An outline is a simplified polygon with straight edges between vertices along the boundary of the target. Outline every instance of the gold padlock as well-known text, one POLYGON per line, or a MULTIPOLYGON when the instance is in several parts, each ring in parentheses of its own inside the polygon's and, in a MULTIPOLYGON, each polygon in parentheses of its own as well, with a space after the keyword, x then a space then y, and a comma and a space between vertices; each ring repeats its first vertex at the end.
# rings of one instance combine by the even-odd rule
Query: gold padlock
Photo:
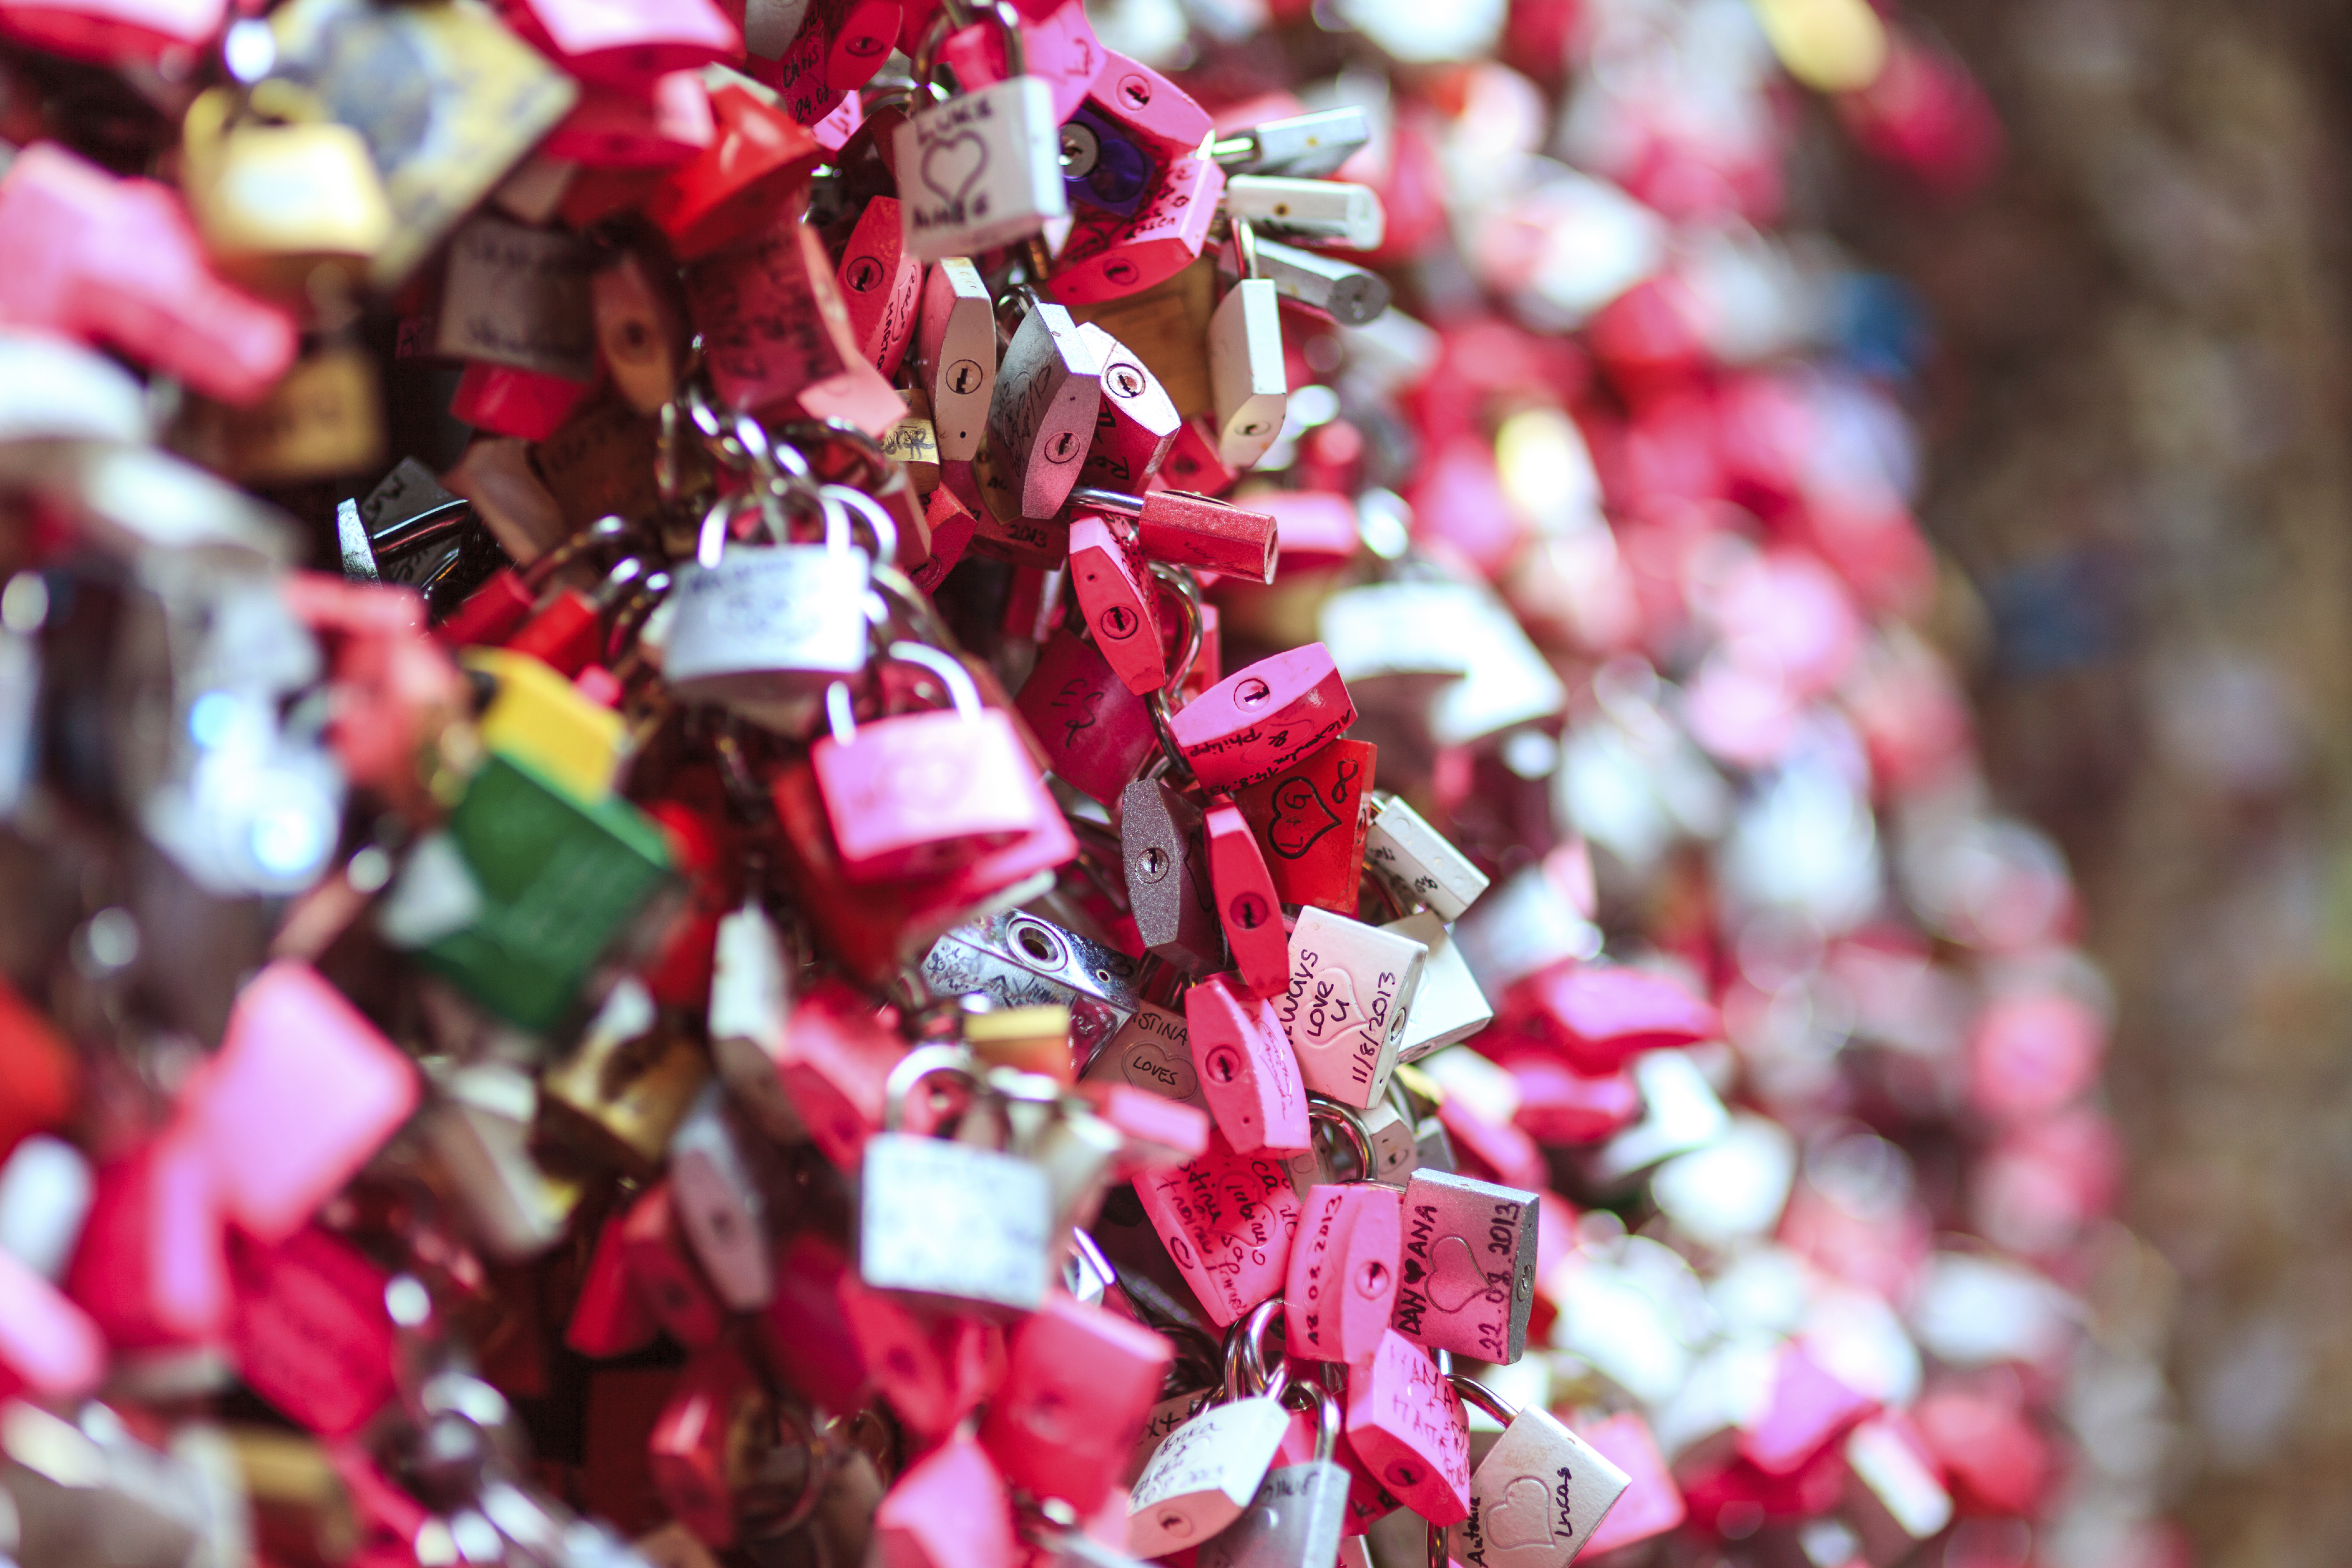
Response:
POLYGON ((663 1022, 650 996, 635 979, 624 979, 612 993, 572 1055, 547 1070, 541 1080, 541 1114, 549 1131, 592 1157, 643 1180, 660 1170, 669 1142, 711 1071, 707 1057, 688 1037, 663 1022))
POLYGON ((330 118, 315 96, 283 79, 265 79, 245 92, 221 86, 197 95, 183 121, 185 190, 193 217, 223 273, 265 291, 299 291, 319 266, 331 267, 355 279, 363 274, 392 236, 393 219, 385 191, 361 132, 330 118))

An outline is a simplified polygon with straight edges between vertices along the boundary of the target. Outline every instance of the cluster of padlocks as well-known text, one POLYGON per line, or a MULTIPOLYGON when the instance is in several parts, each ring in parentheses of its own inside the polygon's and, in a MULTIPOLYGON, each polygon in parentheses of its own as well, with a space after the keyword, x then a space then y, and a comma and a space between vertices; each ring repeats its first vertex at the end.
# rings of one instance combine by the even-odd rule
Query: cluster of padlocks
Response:
POLYGON ((2053 1417, 2114 1158, 2094 1093, 2105 1025, 2063 865, 1983 802, 1962 694, 1920 627, 1936 597, 1899 401, 1920 337, 1897 289, 1771 237, 1803 97, 1928 184, 1965 183, 1991 145, 1983 104, 1947 55, 1857 0, 1252 4, 965 0, 0 0, 0 1557, 29 1568, 1119 1565, 1544 1568, 1586 1561, 2017 1564, 2070 1461, 2053 1417))

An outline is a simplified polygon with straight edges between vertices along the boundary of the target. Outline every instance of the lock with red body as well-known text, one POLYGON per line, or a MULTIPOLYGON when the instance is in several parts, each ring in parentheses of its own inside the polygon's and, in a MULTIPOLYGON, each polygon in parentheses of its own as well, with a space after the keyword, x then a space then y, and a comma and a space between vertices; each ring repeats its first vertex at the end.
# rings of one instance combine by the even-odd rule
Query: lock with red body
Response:
POLYGON ((1357 711, 1327 647, 1318 642, 1265 658, 1229 677, 1174 714, 1170 726, 1178 747, 1204 789, 1229 790, 1270 778, 1314 752, 1353 722, 1357 711))

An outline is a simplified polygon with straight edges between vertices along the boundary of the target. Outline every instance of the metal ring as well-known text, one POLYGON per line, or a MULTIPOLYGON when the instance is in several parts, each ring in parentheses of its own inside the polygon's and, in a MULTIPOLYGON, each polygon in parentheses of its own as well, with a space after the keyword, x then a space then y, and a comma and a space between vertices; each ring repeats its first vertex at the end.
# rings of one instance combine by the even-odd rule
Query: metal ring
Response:
POLYGON ((1336 1100, 1310 1090, 1307 1095, 1310 1127, 1318 1121, 1338 1124, 1348 1133, 1354 1145, 1359 1163, 1359 1181, 1371 1178, 1375 1163, 1368 1129, 1360 1111, 1336 1100))
POLYGON ((1477 1381, 1465 1374, 1448 1372, 1445 1375, 1450 1386, 1464 1402, 1474 1405, 1507 1427, 1520 1414, 1519 1410, 1477 1381))
POLYGON ((982 1083, 970 1053, 961 1046, 931 1045, 912 1049, 895 1065, 885 1082, 884 1130, 894 1132, 898 1131, 908 1097, 923 1079, 939 1073, 954 1073, 963 1078, 977 1090, 982 1083))

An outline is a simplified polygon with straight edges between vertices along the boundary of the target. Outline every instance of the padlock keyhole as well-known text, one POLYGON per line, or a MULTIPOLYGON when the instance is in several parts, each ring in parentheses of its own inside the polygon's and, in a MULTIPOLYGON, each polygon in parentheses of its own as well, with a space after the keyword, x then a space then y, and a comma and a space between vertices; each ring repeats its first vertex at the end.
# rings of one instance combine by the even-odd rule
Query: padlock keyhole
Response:
POLYGON ((1367 1261, 1358 1272, 1356 1283, 1360 1294, 1368 1300, 1376 1300, 1388 1290, 1391 1275, 1389 1268, 1378 1258, 1367 1261))
POLYGON ((1219 1047, 1212 1051, 1204 1064, 1212 1078, 1221 1084, 1231 1084, 1241 1075, 1241 1065, 1238 1053, 1230 1047, 1219 1047))
POLYGON ((1253 893, 1244 893, 1235 897, 1229 905, 1229 913, 1234 924, 1246 931, 1254 931, 1266 920, 1268 911, 1263 899, 1253 893))
POLYGON ((1157 882, 1165 877, 1172 863, 1172 858, 1165 849, 1157 846, 1150 846, 1139 853, 1136 863, 1138 874, 1143 881, 1157 882))
POLYGON ((1234 689, 1234 698, 1236 706, 1245 709, 1254 709, 1264 706, 1272 697, 1272 689, 1269 683, 1261 678, 1253 677, 1239 683, 1234 689))

